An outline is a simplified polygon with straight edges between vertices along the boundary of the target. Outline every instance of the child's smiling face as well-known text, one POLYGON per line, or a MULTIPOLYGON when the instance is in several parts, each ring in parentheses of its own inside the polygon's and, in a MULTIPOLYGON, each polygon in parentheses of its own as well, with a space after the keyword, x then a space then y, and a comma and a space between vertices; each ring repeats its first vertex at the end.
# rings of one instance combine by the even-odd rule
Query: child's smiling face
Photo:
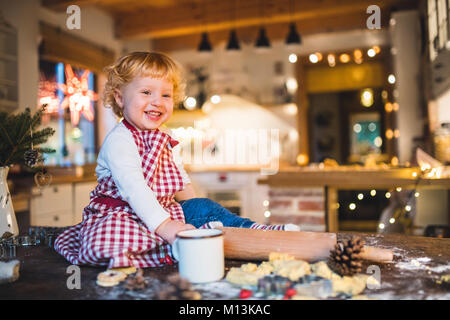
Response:
POLYGON ((135 77, 131 82, 126 85, 120 90, 116 90, 115 95, 116 102, 123 111, 124 118, 134 126, 141 130, 149 130, 156 129, 169 120, 173 112, 173 85, 169 80, 149 77, 135 77))

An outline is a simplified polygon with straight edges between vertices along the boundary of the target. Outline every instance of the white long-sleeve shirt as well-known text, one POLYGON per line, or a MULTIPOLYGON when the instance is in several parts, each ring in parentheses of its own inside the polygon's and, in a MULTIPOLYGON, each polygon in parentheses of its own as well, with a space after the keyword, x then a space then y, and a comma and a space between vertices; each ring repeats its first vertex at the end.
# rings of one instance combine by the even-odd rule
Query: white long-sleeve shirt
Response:
MULTIPOLYGON (((146 182, 143 174, 142 161, 132 134, 128 128, 121 122, 112 129, 106 137, 103 143, 97 159, 96 173, 98 180, 111 175, 119 191, 122 198, 128 203, 138 216, 146 225, 151 232, 154 232, 163 221, 170 217, 169 213, 160 205, 154 193, 146 182)), ((190 180, 184 168, 180 157, 176 157, 174 161, 181 174, 185 185, 189 184, 190 180)), ((169 129, 161 128, 160 130, 170 135, 169 129)), ((177 150, 173 150, 173 154, 178 154, 177 150)))

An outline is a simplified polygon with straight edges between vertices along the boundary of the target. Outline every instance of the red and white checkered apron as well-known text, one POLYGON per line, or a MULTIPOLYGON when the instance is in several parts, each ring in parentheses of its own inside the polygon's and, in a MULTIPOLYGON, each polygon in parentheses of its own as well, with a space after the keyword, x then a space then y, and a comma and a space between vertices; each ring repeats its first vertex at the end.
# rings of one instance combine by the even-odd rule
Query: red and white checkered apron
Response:
MULTIPOLYGON (((96 189, 91 192, 89 205, 84 209, 82 222, 69 228, 56 239, 54 248, 72 264, 106 265, 110 268, 133 266, 140 268, 159 266, 165 264, 172 264, 173 257, 171 251, 171 246, 158 235, 149 231, 143 222, 128 204, 121 197, 112 176, 99 179, 96 189)), ((170 215, 173 220, 185 221, 181 205, 174 200, 175 193, 184 189, 184 184, 180 173, 173 161, 171 148, 177 143, 169 135, 158 130, 139 131, 124 119, 123 124, 131 131, 142 160, 142 166, 145 180, 162 206, 170 215)))

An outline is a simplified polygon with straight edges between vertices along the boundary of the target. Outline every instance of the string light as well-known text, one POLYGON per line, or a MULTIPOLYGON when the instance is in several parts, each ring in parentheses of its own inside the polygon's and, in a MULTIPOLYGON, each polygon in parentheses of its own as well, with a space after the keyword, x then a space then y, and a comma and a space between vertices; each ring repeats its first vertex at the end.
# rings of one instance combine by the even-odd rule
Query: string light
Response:
POLYGON ((196 106, 197 102, 195 98, 193 97, 189 97, 185 99, 184 106, 189 110, 193 110, 196 106))
POLYGON ((352 210, 352 211, 356 209, 356 204, 354 203, 350 203, 349 205, 349 209, 352 210))
POLYGON ((385 133, 387 139, 389 140, 393 138, 393 131, 391 129, 387 129, 385 133))
POLYGON ((312 63, 317 63, 319 60, 317 55, 315 54, 310 54, 309 57, 309 61, 312 63))
POLYGON ((299 154, 296 159, 297 160, 297 164, 299 164, 301 166, 307 165, 309 160, 309 159, 308 155, 304 154, 299 154))
POLYGON ((379 229, 383 230, 385 227, 384 223, 380 223, 379 225, 379 229))
POLYGON ((340 55, 339 60, 343 63, 348 63, 350 60, 350 56, 348 54, 344 53, 340 55))
POLYGON ((334 54, 328 54, 327 58, 329 66, 332 67, 334 67, 336 64, 336 59, 334 54))
POLYGON ((373 57, 377 54, 376 53, 374 49, 372 48, 370 48, 369 50, 368 48, 367 55, 372 58, 373 57))
POLYGON ((216 104, 220 103, 221 99, 222 98, 218 95, 212 95, 210 99, 213 104, 216 104))
POLYGON ((420 194, 419 192, 415 192, 414 196, 417 198, 421 195, 420 194))
POLYGON ((271 216, 271 212, 268 210, 264 212, 264 216, 267 218, 269 218, 271 216))
POLYGON ((402 190, 402 188, 401 187, 397 187, 396 190, 397 192, 401 192, 402 190))
POLYGON ((269 200, 264 200, 263 202, 263 206, 268 207, 270 203, 269 204, 269 200))
POLYGON ((411 211, 411 206, 410 205, 406 205, 405 208, 406 211, 409 212, 411 211))
POLYGON ((361 193, 359 193, 357 197, 358 197, 359 200, 362 200, 364 197, 365 196, 361 193))
POLYGON ((391 160, 391 165, 394 166, 398 166, 399 164, 399 160, 395 155, 391 160))
POLYGON ((391 73, 388 77, 388 82, 391 84, 395 84, 396 80, 396 77, 392 74, 391 73))
POLYGON ((293 53, 289 55, 289 59, 288 57, 290 63, 296 63, 298 59, 297 55, 293 53))
POLYGON ((396 219, 395 221, 395 218, 390 218, 389 222, 392 224, 395 223, 396 219))
POLYGON ((388 200, 391 196, 391 193, 390 192, 386 192, 385 195, 385 196, 388 200))
POLYGON ((393 107, 392 103, 388 102, 385 104, 385 111, 388 112, 388 113, 393 111, 393 107))
POLYGON ((363 62, 363 54, 361 50, 357 49, 355 51, 354 49, 353 55, 354 53, 354 57, 355 63, 360 64, 363 62))
POLYGON ((376 190, 372 189, 370 192, 370 194, 373 198, 376 194, 376 190))

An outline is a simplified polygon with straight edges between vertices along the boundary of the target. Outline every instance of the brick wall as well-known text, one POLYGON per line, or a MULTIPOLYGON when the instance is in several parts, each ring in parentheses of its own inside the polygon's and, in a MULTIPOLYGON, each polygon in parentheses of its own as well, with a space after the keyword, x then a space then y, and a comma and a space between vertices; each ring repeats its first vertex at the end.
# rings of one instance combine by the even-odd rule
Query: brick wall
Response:
POLYGON ((303 231, 326 231, 325 210, 325 196, 323 188, 274 188, 272 187, 269 192, 269 210, 271 213, 269 220, 270 224, 291 223, 299 225, 303 231))

